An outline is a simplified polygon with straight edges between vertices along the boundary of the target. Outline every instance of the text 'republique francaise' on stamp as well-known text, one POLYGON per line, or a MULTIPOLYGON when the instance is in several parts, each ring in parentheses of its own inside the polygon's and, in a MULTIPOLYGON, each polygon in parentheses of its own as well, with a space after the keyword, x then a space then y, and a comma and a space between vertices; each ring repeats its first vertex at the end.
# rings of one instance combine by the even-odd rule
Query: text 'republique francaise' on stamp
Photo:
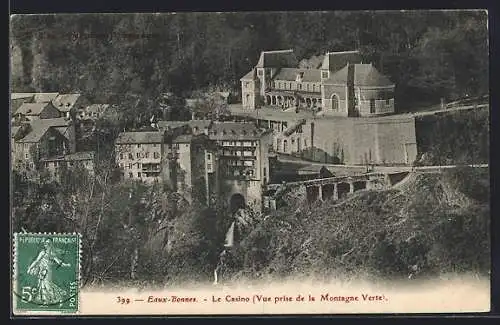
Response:
POLYGON ((77 233, 14 233, 14 270, 13 284, 14 314, 46 312, 57 313, 78 313, 80 304, 79 297, 81 249, 81 235, 77 233))

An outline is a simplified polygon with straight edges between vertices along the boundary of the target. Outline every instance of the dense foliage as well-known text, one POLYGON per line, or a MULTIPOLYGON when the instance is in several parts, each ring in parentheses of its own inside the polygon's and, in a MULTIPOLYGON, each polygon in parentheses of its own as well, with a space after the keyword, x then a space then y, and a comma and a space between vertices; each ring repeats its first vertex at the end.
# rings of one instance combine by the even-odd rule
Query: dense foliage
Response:
POLYGON ((418 117, 416 120, 416 127, 417 143, 419 150, 422 154, 417 160, 417 164, 424 165, 448 165, 461 164, 465 165, 478 164, 485 164, 489 162, 489 112, 488 108, 480 109, 468 110, 418 117))
POLYGON ((81 91, 91 99, 100 102, 115 102, 128 106, 139 103, 142 108, 156 104, 152 99, 165 92, 181 94, 209 86, 237 90, 239 86, 239 79, 255 65, 261 50, 294 48, 299 59, 305 59, 331 51, 360 49, 366 62, 372 62, 397 84, 398 108, 402 110, 407 106, 422 100, 437 101, 442 97, 449 99, 486 93, 488 89, 488 59, 487 16, 485 11, 458 11, 352 12, 340 12, 218 13, 139 14, 14 16, 11 21, 12 84, 14 91, 81 91))
POLYGON ((341 202, 329 201, 307 205, 305 193, 299 189, 284 196, 289 205, 258 224, 244 240, 235 255, 232 271, 234 278, 249 278, 316 277, 326 279, 336 278, 346 280, 357 278, 420 278, 449 273, 472 273, 478 275, 487 275, 490 269, 490 251, 489 176, 488 171, 469 168, 462 168, 448 171, 442 174, 428 174, 414 175, 398 188, 385 191, 363 191, 341 202))

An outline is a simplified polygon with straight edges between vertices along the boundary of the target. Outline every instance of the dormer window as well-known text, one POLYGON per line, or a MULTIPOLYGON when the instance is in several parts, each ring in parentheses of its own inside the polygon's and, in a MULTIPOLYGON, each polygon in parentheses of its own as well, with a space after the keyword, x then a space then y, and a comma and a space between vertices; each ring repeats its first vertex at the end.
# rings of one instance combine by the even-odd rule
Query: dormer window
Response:
POLYGON ((303 79, 304 72, 299 72, 296 77, 296 82, 302 82, 302 77, 303 79))

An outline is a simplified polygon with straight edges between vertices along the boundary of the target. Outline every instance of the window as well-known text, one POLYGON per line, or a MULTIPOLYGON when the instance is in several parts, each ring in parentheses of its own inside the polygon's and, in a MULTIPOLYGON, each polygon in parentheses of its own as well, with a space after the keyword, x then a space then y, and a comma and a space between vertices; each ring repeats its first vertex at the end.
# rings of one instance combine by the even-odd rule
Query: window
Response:
POLYGON ((138 178, 141 178, 141 172, 138 172, 137 174, 138 178))
POLYGON ((140 158, 140 153, 136 153, 136 157, 139 158, 140 158))
POLYGON ((156 142, 155 144, 154 142, 153 147, 155 147, 156 149, 157 146, 156 142))
POLYGON ((390 105, 390 99, 386 99, 385 103, 387 107, 388 106, 390 105))
POLYGON ((263 76, 263 70, 258 70, 258 76, 263 76))
POLYGON ((208 170, 212 170, 212 164, 208 163, 210 164, 207 164, 207 168, 208 170))
POLYGON ((26 160, 27 159, 29 158, 28 153, 25 154, 25 155, 26 160))
POLYGON ((141 163, 137 163, 137 168, 140 169, 141 167, 141 163))
POLYGON ((266 177, 267 177, 267 171, 265 167, 263 169, 263 176, 266 177))
POLYGON ((145 152, 144 154, 145 158, 149 158, 149 152, 145 152))
POLYGON ((316 90, 316 86, 314 83, 312 86, 312 91, 315 92, 316 90))
POLYGON ((141 146, 141 144, 137 144, 137 148, 140 148, 141 146))
POLYGON ((120 159, 123 159, 123 153, 120 153, 120 159))
POLYGON ((250 84, 250 82, 245 82, 245 88, 249 88, 250 84))
POLYGON ((333 94, 331 100, 332 98, 332 110, 338 110, 339 106, 339 100, 337 95, 335 94, 333 94))
POLYGON ((328 71, 322 71, 321 76, 323 79, 327 79, 329 76, 328 75, 328 71))
POLYGON ((287 144, 287 140, 284 140, 283 143, 283 152, 287 152, 288 150, 287 144))
POLYGON ((304 147, 308 148, 307 147, 307 139, 304 139, 304 147))
POLYGON ((132 160, 133 158, 133 156, 130 152, 128 155, 129 160, 132 160))
POLYGON ((129 174, 129 178, 133 178, 133 174, 131 171, 129 174))
POLYGON ((210 160, 211 160, 211 155, 209 152, 207 155, 207 159, 210 160))
POLYGON ((302 90, 302 84, 298 84, 298 89, 301 90, 302 90))
POLYGON ((132 169, 132 163, 129 163, 128 165, 128 169, 132 169))
POLYGON ((309 88, 309 84, 306 84, 306 90, 309 91, 310 89, 309 88))
POLYGON ((370 99, 370 113, 375 113, 375 99, 370 99))
POLYGON ((154 152, 153 155, 155 159, 158 159, 160 156, 158 152, 154 152))

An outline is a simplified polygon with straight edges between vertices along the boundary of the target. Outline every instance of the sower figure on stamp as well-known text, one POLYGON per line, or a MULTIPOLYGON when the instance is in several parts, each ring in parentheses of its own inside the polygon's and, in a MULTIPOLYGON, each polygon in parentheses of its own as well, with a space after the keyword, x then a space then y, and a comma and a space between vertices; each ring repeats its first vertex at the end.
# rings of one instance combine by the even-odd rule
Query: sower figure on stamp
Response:
POLYGON ((52 269, 53 265, 57 265, 57 267, 68 267, 71 265, 62 261, 57 255, 63 253, 63 252, 52 246, 52 239, 48 238, 44 241, 44 246, 37 256, 37 258, 32 262, 28 268, 27 273, 38 278, 37 289, 34 299, 35 302, 45 305, 56 303, 60 301, 65 296, 66 292, 55 283, 52 280, 52 269))

